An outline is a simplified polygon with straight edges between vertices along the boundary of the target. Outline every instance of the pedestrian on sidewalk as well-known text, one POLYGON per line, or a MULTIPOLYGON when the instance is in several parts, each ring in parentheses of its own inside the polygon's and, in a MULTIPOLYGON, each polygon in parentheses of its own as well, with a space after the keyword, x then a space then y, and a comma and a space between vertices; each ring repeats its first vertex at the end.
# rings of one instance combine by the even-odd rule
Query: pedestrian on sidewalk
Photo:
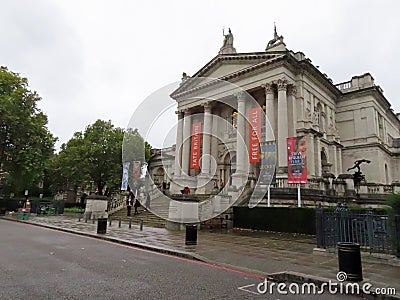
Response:
POLYGON ((127 204, 127 216, 131 216, 131 209, 134 203, 135 197, 133 192, 131 191, 130 191, 128 196, 127 199, 126 206, 127 204))
POLYGON ((136 198, 134 206, 135 209, 134 214, 135 215, 139 214, 138 210, 138 206, 139 207, 141 206, 140 202, 138 198, 136 198))

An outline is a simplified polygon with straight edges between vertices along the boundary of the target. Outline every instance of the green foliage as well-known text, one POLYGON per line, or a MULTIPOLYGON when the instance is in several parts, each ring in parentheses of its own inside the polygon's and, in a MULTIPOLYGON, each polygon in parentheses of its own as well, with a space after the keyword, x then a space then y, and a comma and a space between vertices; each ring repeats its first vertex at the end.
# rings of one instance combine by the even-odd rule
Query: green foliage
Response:
POLYGON ((84 208, 76 207, 72 207, 70 208, 64 208, 64 213, 84 213, 85 209, 84 208))
POLYGON ((138 129, 129 128, 125 133, 124 137, 123 146, 123 154, 122 152, 123 161, 126 162, 139 161, 143 163, 144 161, 148 162, 150 158, 151 154, 151 147, 149 143, 144 141, 143 137, 139 133, 138 129))
POLYGON ((14 192, 21 192, 25 189, 32 189, 42 180, 44 175, 45 163, 53 153, 54 149, 54 144, 56 140, 47 129, 47 116, 40 111, 37 107, 36 103, 42 99, 36 93, 29 90, 27 78, 22 78, 16 73, 11 72, 5 67, 0 67, 0 171, 4 172, 4 186, 14 192))
POLYGON ((394 213, 400 215, 400 194, 390 194, 386 196, 386 202, 388 206, 392 207, 394 213))
POLYGON ((92 181, 95 185, 100 195, 105 185, 111 190, 116 189, 119 185, 122 172, 122 162, 121 155, 124 132, 121 128, 116 128, 109 122, 98 120, 93 124, 88 126, 84 133, 80 132, 76 132, 71 140, 61 146, 61 152, 53 158, 49 166, 49 174, 52 179, 52 183, 51 187, 54 192, 59 190, 72 189, 76 190, 79 187, 84 187, 91 186, 92 181))

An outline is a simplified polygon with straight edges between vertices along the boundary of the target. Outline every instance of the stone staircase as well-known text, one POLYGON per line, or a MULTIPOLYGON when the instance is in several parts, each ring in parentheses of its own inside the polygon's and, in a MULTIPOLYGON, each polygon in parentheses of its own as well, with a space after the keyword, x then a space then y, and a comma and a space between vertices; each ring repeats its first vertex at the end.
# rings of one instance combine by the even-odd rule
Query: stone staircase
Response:
POLYGON ((165 226, 166 221, 150 212, 145 210, 143 207, 139 207, 138 212, 139 210, 139 214, 135 215, 134 214, 134 208, 132 208, 131 215, 129 218, 127 215, 127 208, 125 207, 121 209, 114 213, 109 216, 110 217, 114 220, 118 220, 120 218, 125 221, 128 221, 131 217, 132 221, 132 224, 139 224, 141 220, 143 221, 143 225, 146 226, 161 228, 164 228, 165 226))

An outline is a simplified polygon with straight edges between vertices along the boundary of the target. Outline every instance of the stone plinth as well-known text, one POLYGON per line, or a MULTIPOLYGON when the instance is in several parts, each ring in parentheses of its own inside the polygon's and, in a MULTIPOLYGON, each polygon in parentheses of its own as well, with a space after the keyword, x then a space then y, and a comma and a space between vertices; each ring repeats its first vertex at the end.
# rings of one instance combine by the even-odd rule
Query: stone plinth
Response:
POLYGON ((84 215, 86 217, 89 219, 108 218, 107 206, 108 202, 108 197, 104 196, 96 195, 91 195, 86 198, 86 205, 84 215))

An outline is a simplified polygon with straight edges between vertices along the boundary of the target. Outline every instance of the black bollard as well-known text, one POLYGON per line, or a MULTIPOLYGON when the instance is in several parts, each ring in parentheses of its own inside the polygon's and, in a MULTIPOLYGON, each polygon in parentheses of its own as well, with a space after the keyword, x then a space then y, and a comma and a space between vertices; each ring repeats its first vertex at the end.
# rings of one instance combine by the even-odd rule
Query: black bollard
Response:
POLYGON ((129 229, 131 229, 132 221, 131 217, 130 219, 129 217, 129 229))
POLYGON ((140 231, 144 230, 143 229, 143 220, 140 220, 140 231))
POLYGON ((361 259, 360 246, 359 244, 348 242, 340 242, 337 244, 338 248, 339 272, 343 272, 346 273, 346 279, 349 281, 361 281, 363 280, 361 259))
POLYGON ((186 232, 185 245, 197 245, 197 225, 192 225, 192 224, 190 225, 186 225, 186 232))
POLYGON ((119 225, 118 225, 120 229, 121 227, 121 218, 119 218, 119 225))
POLYGON ((107 224, 107 218, 98 218, 97 233, 100 234, 106 234, 107 224))
POLYGON ((109 221, 109 226, 111 226, 112 222, 112 218, 110 216, 109 221))

